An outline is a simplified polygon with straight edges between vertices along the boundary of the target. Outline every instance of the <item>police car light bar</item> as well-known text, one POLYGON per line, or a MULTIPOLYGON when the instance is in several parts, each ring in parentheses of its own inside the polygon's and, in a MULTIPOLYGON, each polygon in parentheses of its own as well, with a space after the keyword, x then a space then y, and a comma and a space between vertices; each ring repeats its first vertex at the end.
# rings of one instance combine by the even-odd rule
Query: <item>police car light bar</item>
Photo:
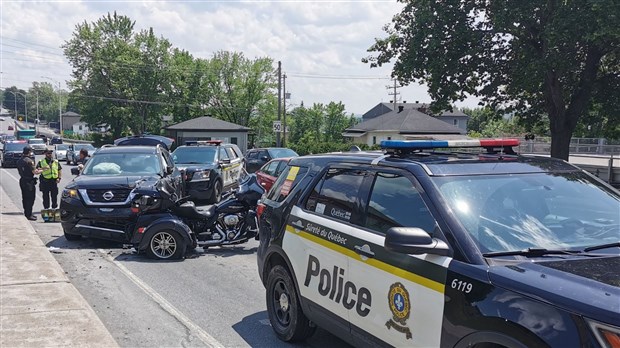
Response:
POLYGON ((408 150, 435 149, 436 148, 452 148, 475 147, 493 148, 519 146, 519 139, 472 139, 470 140, 446 140, 448 141, 440 140, 387 140, 381 141, 380 146, 383 149, 408 150))

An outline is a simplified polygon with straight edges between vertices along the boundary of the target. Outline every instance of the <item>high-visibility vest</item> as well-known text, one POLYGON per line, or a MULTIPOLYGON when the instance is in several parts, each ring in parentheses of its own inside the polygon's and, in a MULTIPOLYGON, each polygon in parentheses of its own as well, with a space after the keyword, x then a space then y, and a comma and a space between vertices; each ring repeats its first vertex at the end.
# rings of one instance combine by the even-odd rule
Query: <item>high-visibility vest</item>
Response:
POLYGON ((41 176, 46 179, 57 179, 59 174, 59 164, 57 160, 53 159, 51 164, 48 167, 47 164, 45 157, 44 159, 39 160, 39 166, 44 170, 41 172, 41 176), (47 169, 43 169, 46 167, 47 166, 47 169))

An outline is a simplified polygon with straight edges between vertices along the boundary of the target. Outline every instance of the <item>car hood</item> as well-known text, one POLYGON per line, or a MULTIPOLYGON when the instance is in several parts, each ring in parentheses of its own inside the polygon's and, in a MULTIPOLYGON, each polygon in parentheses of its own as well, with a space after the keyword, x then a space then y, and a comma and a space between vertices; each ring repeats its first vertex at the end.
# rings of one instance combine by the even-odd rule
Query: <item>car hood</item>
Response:
POLYGON ((215 169, 217 166, 214 164, 189 164, 177 163, 176 165, 178 170, 188 172, 193 172, 197 171, 215 169))
POLYGON ((620 268, 620 257, 616 256, 606 257, 576 258, 537 262, 525 262, 504 266, 491 266, 488 279, 496 286, 512 290, 529 297, 541 299, 570 312, 576 312, 590 318, 609 323, 620 323, 620 317, 620 290, 620 278, 617 273, 620 268))
POLYGON ((137 186, 143 187, 148 186, 153 186, 160 178, 157 176, 95 176, 79 175, 72 180, 66 187, 68 189, 100 189, 123 188, 133 189, 137 186))

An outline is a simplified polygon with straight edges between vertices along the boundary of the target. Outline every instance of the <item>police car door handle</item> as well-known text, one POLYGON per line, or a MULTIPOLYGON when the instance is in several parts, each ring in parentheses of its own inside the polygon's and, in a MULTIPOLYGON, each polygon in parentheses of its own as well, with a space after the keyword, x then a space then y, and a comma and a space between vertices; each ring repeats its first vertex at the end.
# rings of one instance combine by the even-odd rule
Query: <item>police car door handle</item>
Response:
POLYGON ((368 249, 370 248, 366 245, 365 247, 363 246, 355 246, 354 248, 358 254, 371 258, 374 258, 375 254, 375 253, 368 249))

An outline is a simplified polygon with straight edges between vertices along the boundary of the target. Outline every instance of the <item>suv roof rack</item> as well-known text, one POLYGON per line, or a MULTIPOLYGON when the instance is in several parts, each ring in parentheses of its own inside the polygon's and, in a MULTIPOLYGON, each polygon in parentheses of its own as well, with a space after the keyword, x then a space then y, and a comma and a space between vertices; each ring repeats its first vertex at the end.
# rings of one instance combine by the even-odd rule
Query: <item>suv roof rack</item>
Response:
POLYGON ((499 152, 510 155, 516 155, 512 146, 519 146, 519 139, 499 139, 475 139, 453 140, 387 140, 381 141, 380 146, 383 151, 387 154, 394 155, 404 155, 422 151, 423 150, 429 150, 451 148, 485 148, 488 153, 495 153, 499 152))

